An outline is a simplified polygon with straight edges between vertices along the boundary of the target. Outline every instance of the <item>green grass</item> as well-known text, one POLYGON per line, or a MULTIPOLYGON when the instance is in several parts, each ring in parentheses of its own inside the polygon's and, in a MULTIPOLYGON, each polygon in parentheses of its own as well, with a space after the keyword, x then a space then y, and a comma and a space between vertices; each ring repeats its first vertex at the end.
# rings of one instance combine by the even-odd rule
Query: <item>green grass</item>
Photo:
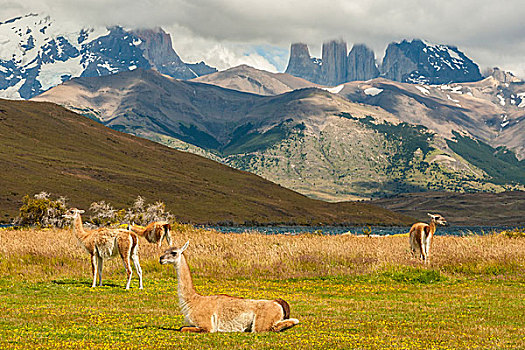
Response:
MULTIPOLYGON (((283 297, 292 306, 292 316, 302 321, 299 325, 282 333, 242 334, 182 334, 176 330, 183 325, 183 318, 179 311, 174 272, 170 269, 153 278, 149 274, 143 291, 138 290, 135 280, 132 291, 124 291, 122 278, 106 280, 106 287, 91 289, 89 279, 53 279, 35 283, 0 279, 0 309, 2 313, 0 343, 1 348, 153 348, 174 347, 188 349, 208 348, 221 349, 242 349, 309 348, 342 349, 356 348, 377 349, 403 348, 408 349, 455 349, 459 348, 512 349, 525 347, 523 281, 495 281, 460 279, 433 282, 413 280, 413 271, 408 274, 407 283, 397 274, 392 277, 370 275, 358 278, 346 277, 285 280, 211 279, 195 278, 196 288, 203 294, 227 293, 231 295, 265 298, 283 297)), ((429 272, 419 271, 421 276, 429 272)))

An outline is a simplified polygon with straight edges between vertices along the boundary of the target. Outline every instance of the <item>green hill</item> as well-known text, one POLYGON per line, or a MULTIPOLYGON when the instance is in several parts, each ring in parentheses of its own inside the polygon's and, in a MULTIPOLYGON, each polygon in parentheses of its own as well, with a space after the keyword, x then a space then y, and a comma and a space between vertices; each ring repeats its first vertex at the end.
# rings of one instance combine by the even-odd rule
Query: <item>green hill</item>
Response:
POLYGON ((105 200, 117 207, 129 206, 138 194, 150 201, 162 200, 178 220, 196 223, 243 222, 318 224, 346 223, 359 224, 408 224, 412 219, 372 205, 351 202, 341 203, 328 203, 311 199, 249 173, 237 170, 196 155, 175 150, 150 141, 112 130, 92 120, 69 111, 52 103, 0 100, 0 166, 2 170, 0 181, 0 205, 1 219, 4 223, 16 215, 23 195, 46 191, 53 194, 67 196, 71 205, 86 209, 93 201, 105 200))

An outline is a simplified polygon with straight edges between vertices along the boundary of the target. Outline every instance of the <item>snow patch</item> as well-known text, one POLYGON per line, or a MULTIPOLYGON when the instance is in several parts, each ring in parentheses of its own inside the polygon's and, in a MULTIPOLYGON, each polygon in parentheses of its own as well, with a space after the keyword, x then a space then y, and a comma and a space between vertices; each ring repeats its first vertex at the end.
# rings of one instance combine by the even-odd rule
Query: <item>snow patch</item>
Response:
POLYGON ((461 102, 458 100, 454 100, 456 99, 451 98, 451 96, 447 94, 447 98, 451 101, 457 103, 461 102))
POLYGON ((419 91, 425 95, 429 95, 430 93, 431 92, 427 89, 419 85, 415 85, 415 88, 419 90, 419 91))
POLYGON ((336 94, 340 92, 344 87, 346 85, 342 84, 335 87, 327 88, 322 88, 323 90, 336 94))
POLYGON ((372 87, 364 90, 364 93, 369 96, 375 96, 379 94, 383 91, 383 89, 375 88, 376 87, 372 87))
POLYGON ((42 86, 42 90, 46 90, 61 83, 62 83, 62 75, 71 75, 71 77, 77 77, 81 75, 83 68, 81 62, 82 56, 77 56, 79 57, 72 58, 64 62, 58 61, 48 64, 44 64, 41 66, 40 73, 37 79, 42 86))
POLYGON ((0 90, 0 96, 1 98, 18 100, 22 99, 18 91, 22 87, 26 80, 22 78, 16 85, 12 86, 9 87, 3 90, 0 90))
POLYGON ((498 94, 497 96, 500 101, 499 100, 500 105, 505 106, 506 102, 505 104, 505 100, 503 96, 498 94))

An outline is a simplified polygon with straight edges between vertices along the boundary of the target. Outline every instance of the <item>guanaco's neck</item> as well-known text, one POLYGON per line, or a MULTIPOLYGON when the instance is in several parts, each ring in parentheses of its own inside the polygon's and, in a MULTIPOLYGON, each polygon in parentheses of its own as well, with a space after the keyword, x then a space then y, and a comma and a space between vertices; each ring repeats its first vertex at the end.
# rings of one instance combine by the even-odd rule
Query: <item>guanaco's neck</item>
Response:
POLYGON ((73 225, 73 230, 75 235, 78 239, 82 241, 86 236, 86 233, 83 228, 82 219, 80 214, 77 214, 74 220, 73 225))
POLYGON ((194 287, 189 267, 185 258, 184 254, 182 254, 180 263, 177 268, 178 284, 178 293, 181 304, 187 304, 193 296, 197 295, 194 287))
POLYGON ((144 235, 146 228, 141 228, 134 226, 130 226, 131 231, 132 231, 139 236, 144 236, 144 235))
POLYGON ((436 224, 433 219, 432 221, 431 219, 430 225, 429 223, 430 231, 430 236, 434 235, 434 234, 436 230, 436 224))

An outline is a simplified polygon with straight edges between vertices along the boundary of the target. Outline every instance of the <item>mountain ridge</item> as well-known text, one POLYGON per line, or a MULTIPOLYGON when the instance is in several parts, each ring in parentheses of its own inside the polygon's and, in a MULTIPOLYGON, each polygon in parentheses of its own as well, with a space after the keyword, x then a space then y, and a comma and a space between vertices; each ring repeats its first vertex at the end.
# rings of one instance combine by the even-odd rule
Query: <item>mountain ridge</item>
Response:
POLYGON ((139 67, 148 69, 153 68, 177 78, 187 79, 217 71, 201 62, 197 64, 185 64, 173 49, 170 36, 160 28, 127 31, 118 26, 106 28, 65 28, 47 16, 31 14, 25 16, 17 17, 0 24, 0 97, 29 99, 73 77, 84 76, 101 76, 134 69, 139 67))
MULTIPOLYGON (((520 169, 521 163, 508 154, 493 150, 488 145, 473 143, 462 136, 449 135, 405 120, 378 106, 362 103, 356 98, 349 100, 343 96, 354 93, 361 99, 375 98, 395 101, 399 96, 406 100, 408 95, 395 89, 410 88, 411 98, 421 98, 415 85, 392 82, 394 90, 381 89, 368 82, 346 83, 337 94, 319 88, 305 88, 274 96, 263 96, 226 89, 208 84, 175 80, 152 71, 137 71, 99 78, 77 78, 39 96, 36 100, 48 100, 61 104, 99 120, 110 127, 159 142, 175 148, 197 153, 237 168, 255 173, 281 185, 312 197, 333 201, 383 196, 403 192, 415 192, 433 190, 466 191, 498 191, 523 186, 520 176, 513 176, 512 169, 520 169), (483 154, 489 163, 477 162, 475 154, 483 154)), ((442 102, 425 97, 436 105, 442 102)))
POLYGON ((404 224, 411 222, 409 218, 374 206, 357 203, 332 204, 313 200, 249 173, 237 170, 193 154, 177 151, 156 143, 112 130, 96 122, 51 103, 24 101, 12 101, 0 99, 0 132, 4 135, 0 140, 0 163, 5 173, 0 180, 0 206, 4 215, 1 219, 5 221, 14 216, 24 195, 44 191, 68 197, 71 205, 87 208, 91 202, 104 200, 117 207, 129 205, 138 194, 151 201, 162 200, 178 220, 195 223, 285 223, 306 224, 363 223, 404 224))

